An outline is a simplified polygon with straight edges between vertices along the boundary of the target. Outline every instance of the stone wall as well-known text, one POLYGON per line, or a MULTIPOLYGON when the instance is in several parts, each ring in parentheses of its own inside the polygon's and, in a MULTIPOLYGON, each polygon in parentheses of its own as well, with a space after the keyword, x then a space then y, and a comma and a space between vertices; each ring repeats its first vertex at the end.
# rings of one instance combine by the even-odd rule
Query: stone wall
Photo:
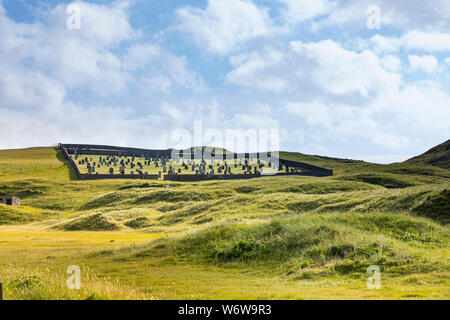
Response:
POLYGON ((111 179, 134 179, 153 180, 158 180, 158 175, 144 175, 132 174, 134 175, 128 174, 81 174, 80 177, 81 180, 90 180, 111 179))
POLYGON ((187 174, 165 175, 164 176, 164 180, 177 181, 192 181, 215 180, 222 180, 245 179, 249 179, 254 178, 261 177, 261 174, 257 173, 259 174, 238 174, 216 175, 203 175, 187 174))
POLYGON ((121 147, 102 145, 76 144, 60 144, 60 148, 65 148, 69 154, 74 154, 74 150, 78 150, 79 154, 92 155, 105 155, 118 156, 119 154, 123 156, 135 156, 139 157, 143 156, 156 157, 170 157, 172 153, 172 149, 162 150, 156 150, 135 148, 121 147))

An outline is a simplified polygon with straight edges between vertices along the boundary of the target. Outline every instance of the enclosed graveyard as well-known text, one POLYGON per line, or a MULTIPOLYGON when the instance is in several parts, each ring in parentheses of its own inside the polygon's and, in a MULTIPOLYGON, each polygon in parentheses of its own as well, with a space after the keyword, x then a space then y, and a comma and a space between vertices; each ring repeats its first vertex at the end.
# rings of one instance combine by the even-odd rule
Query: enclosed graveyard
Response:
POLYGON ((127 156, 98 156, 94 155, 86 156, 79 156, 71 155, 71 157, 77 165, 82 174, 136 174, 140 175, 151 174, 163 175, 170 174, 203 174, 207 175, 226 174, 252 174, 264 172, 264 168, 268 169, 272 169, 277 173, 281 173, 288 172, 292 173, 301 172, 299 168, 284 166, 282 164, 278 167, 273 167, 271 162, 254 158, 250 159, 215 160, 211 159, 195 160, 176 160, 168 158, 152 158, 148 159, 139 157, 127 156))
POLYGON ((75 167, 77 174, 81 179, 126 178, 158 179, 169 180, 199 180, 219 178, 228 179, 252 178, 267 175, 311 175, 322 176, 331 175, 333 171, 301 163, 284 160, 258 153, 250 154, 230 154, 217 156, 213 154, 186 154, 172 158, 173 154, 180 155, 180 151, 174 153, 173 150, 149 150, 102 146, 70 145, 60 145, 68 161, 75 167))

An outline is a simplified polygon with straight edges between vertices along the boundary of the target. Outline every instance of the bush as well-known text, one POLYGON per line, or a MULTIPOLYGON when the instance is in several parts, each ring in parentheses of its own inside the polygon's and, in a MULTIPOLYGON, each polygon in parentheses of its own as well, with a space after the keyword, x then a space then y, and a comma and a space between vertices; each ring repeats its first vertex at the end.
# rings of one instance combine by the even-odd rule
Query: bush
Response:
POLYGON ((224 249, 217 249, 213 251, 213 257, 217 259, 222 261, 239 260, 247 260, 253 258, 263 249, 262 245, 253 239, 247 240, 240 240, 232 245, 231 247, 224 249))

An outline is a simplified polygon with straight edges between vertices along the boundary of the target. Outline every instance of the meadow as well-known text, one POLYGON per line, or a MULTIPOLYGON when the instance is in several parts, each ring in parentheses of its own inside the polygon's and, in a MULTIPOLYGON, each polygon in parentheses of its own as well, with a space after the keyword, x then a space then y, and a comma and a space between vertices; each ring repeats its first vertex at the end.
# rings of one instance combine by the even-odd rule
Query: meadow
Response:
POLYGON ((0 281, 4 286, 5 299, 446 299, 450 298, 449 273, 450 171, 420 163, 383 165, 305 155, 297 153, 280 153, 280 157, 333 169, 334 175, 330 177, 281 176, 228 181, 175 182, 144 180, 101 180, 79 181, 58 150, 50 147, 0 151, 0 194, 14 194, 22 198, 20 207, 0 205, 0 281), (69 290, 66 285, 67 269, 71 264, 81 267, 81 290, 69 290), (366 284, 368 276, 367 267, 377 265, 381 271, 381 289, 369 289, 366 284))

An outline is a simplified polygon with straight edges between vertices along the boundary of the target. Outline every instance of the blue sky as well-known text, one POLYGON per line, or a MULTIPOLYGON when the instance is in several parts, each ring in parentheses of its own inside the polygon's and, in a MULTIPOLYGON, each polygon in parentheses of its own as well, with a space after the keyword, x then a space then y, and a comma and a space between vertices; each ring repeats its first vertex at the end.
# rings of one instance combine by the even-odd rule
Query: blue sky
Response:
POLYGON ((445 0, 424 1, 412 0, 391 1, 387 0, 218 0, 196 1, 131 0, 105 1, 53 1, 0 0, 0 148, 10 148, 47 145, 58 142, 107 144, 149 148, 166 148, 176 146, 171 134, 181 129, 192 131, 195 121, 201 121, 205 130, 250 129, 280 129, 280 149, 285 150, 387 163, 404 160, 448 139, 450 135, 450 2, 445 0), (67 28, 69 4, 79 9, 80 28, 67 28))

